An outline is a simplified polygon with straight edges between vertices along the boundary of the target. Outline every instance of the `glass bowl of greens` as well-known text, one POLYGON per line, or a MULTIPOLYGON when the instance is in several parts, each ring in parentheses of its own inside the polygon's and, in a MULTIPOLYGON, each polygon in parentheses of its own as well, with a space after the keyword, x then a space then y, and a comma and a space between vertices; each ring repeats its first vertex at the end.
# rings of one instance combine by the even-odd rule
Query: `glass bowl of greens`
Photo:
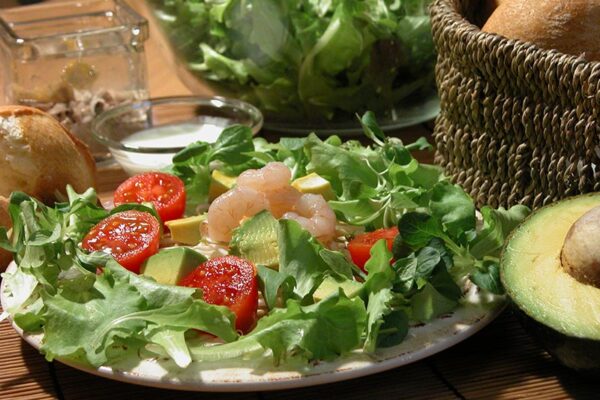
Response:
POLYGON ((192 90, 199 91, 208 84, 217 94, 241 99, 257 106, 265 114, 265 128, 288 133, 303 133, 308 131, 346 133, 361 132, 356 116, 367 110, 376 112, 384 129, 393 129, 426 121, 436 116, 440 108, 434 81, 435 54, 427 9, 431 0, 367 0, 363 1, 345 0, 147 0, 168 41, 177 55, 181 77, 192 90))

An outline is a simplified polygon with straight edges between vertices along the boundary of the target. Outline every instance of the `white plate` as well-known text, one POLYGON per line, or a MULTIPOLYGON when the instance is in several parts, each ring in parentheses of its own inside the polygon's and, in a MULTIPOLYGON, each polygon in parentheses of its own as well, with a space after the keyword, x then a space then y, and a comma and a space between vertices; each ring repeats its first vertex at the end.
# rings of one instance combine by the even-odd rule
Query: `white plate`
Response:
MULTIPOLYGON (((433 355, 454 345, 468 338, 490 323, 501 311, 505 304, 504 297, 481 295, 474 286, 467 294, 463 305, 451 314, 435 320, 427 324, 411 328, 407 337, 401 344, 390 348, 378 350, 375 354, 368 355, 360 351, 356 351, 333 362, 324 362, 296 367, 284 366, 274 367, 269 359, 258 362, 246 360, 222 362, 193 362, 187 369, 180 369, 170 360, 154 358, 146 358, 136 353, 116 365, 94 368, 65 360, 58 360, 74 368, 96 375, 124 382, 169 389, 223 392, 246 391, 262 391, 295 388, 341 381, 373 374, 411 363, 433 355)), ((42 334, 32 335, 26 334, 10 320, 13 327, 24 340, 39 350, 43 338, 42 334)), ((4 310, 6 302, 3 281, 0 287, 0 300, 4 310)), ((6 272, 15 272, 16 265, 12 263, 6 272)))

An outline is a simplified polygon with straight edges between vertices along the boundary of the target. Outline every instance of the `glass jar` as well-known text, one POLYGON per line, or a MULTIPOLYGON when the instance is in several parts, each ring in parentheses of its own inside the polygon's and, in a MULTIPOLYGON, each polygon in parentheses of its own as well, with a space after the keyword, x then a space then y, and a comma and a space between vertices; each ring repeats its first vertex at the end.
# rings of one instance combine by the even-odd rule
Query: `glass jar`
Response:
POLYGON ((94 116, 111 107, 131 101, 147 98, 147 85, 144 43, 148 36, 147 21, 121 0, 82 0, 77 2, 61 2, 16 8, 0 11, 0 102, 33 106, 52 114, 68 129, 88 145, 97 162, 110 157, 106 147, 92 139, 90 123, 94 116))

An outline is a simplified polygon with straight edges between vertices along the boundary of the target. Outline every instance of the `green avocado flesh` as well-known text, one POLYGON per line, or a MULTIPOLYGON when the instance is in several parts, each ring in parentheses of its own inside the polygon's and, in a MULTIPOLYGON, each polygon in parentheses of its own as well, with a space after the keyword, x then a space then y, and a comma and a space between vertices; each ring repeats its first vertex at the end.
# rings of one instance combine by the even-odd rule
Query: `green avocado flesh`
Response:
POLYGON ((501 263, 501 277, 508 294, 519 309, 538 322, 568 336, 585 339, 600 340, 600 289, 580 282, 563 270, 560 261, 560 255, 564 240, 573 223, 589 210, 600 205, 600 193, 571 198, 541 209, 531 216, 513 232, 504 250, 501 263))
POLYGON ((245 221, 234 231, 232 239, 230 243, 230 253, 240 256, 252 262, 256 265, 262 265, 273 268, 278 266, 279 261, 278 238, 278 221, 267 211, 263 211, 245 221))
POLYGON ((175 285, 183 278, 189 274, 202 263, 206 261, 206 257, 199 253, 187 247, 175 247, 162 250, 145 261, 141 268, 141 274, 152 277, 159 283, 175 285))
POLYGON ((317 302, 325 298, 338 292, 340 287, 349 298, 354 297, 362 288, 362 284, 358 282, 349 280, 341 282, 337 282, 333 277, 328 276, 324 280, 313 294, 313 298, 315 302, 317 302))

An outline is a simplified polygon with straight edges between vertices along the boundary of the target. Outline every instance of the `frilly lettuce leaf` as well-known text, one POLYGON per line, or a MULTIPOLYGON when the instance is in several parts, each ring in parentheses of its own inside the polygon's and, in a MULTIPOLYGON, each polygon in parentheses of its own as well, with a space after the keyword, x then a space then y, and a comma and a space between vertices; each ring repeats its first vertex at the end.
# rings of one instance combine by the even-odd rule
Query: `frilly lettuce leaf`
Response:
POLYGON ((342 116, 347 119, 355 112, 363 112, 369 109, 383 112, 416 92, 433 89, 433 70, 435 55, 427 7, 431 0, 382 1, 320 0, 278 1, 270 0, 169 0, 151 0, 156 16, 184 63, 191 72, 256 105, 271 116, 281 119, 310 117, 327 120, 342 116))
POLYGON ((8 302, 7 312, 13 316, 15 323, 28 332, 41 330, 44 334, 41 350, 49 360, 56 358, 69 358, 97 366, 114 362, 126 352, 125 347, 142 347, 151 343, 165 345, 168 352, 179 355, 178 360, 181 367, 186 363, 184 342, 174 339, 168 341, 168 332, 196 329, 208 332, 226 341, 235 341, 234 314, 225 307, 210 305, 200 300, 200 295, 195 289, 162 285, 153 280, 127 271, 109 256, 102 253, 85 254, 77 244, 92 226, 110 214, 96 205, 98 200, 92 190, 78 196, 69 188, 69 203, 59 203, 53 209, 23 194, 16 193, 11 197, 10 210, 13 220, 13 238, 10 244, 7 237, 1 238, 4 247, 12 247, 18 267, 15 273, 5 274, 5 291, 8 302), (98 266, 103 272, 96 273, 98 266))
POLYGON ((267 316, 260 319, 256 328, 249 334, 234 342, 218 346, 209 347, 199 346, 191 348, 192 358, 199 361, 211 361, 246 357, 251 354, 269 352, 277 365, 292 356, 301 357, 307 360, 330 360, 349 352, 359 346, 365 325, 366 313, 363 301, 359 298, 349 299, 341 291, 313 305, 303 306, 296 300, 288 300, 285 308, 276 308, 267 316))

